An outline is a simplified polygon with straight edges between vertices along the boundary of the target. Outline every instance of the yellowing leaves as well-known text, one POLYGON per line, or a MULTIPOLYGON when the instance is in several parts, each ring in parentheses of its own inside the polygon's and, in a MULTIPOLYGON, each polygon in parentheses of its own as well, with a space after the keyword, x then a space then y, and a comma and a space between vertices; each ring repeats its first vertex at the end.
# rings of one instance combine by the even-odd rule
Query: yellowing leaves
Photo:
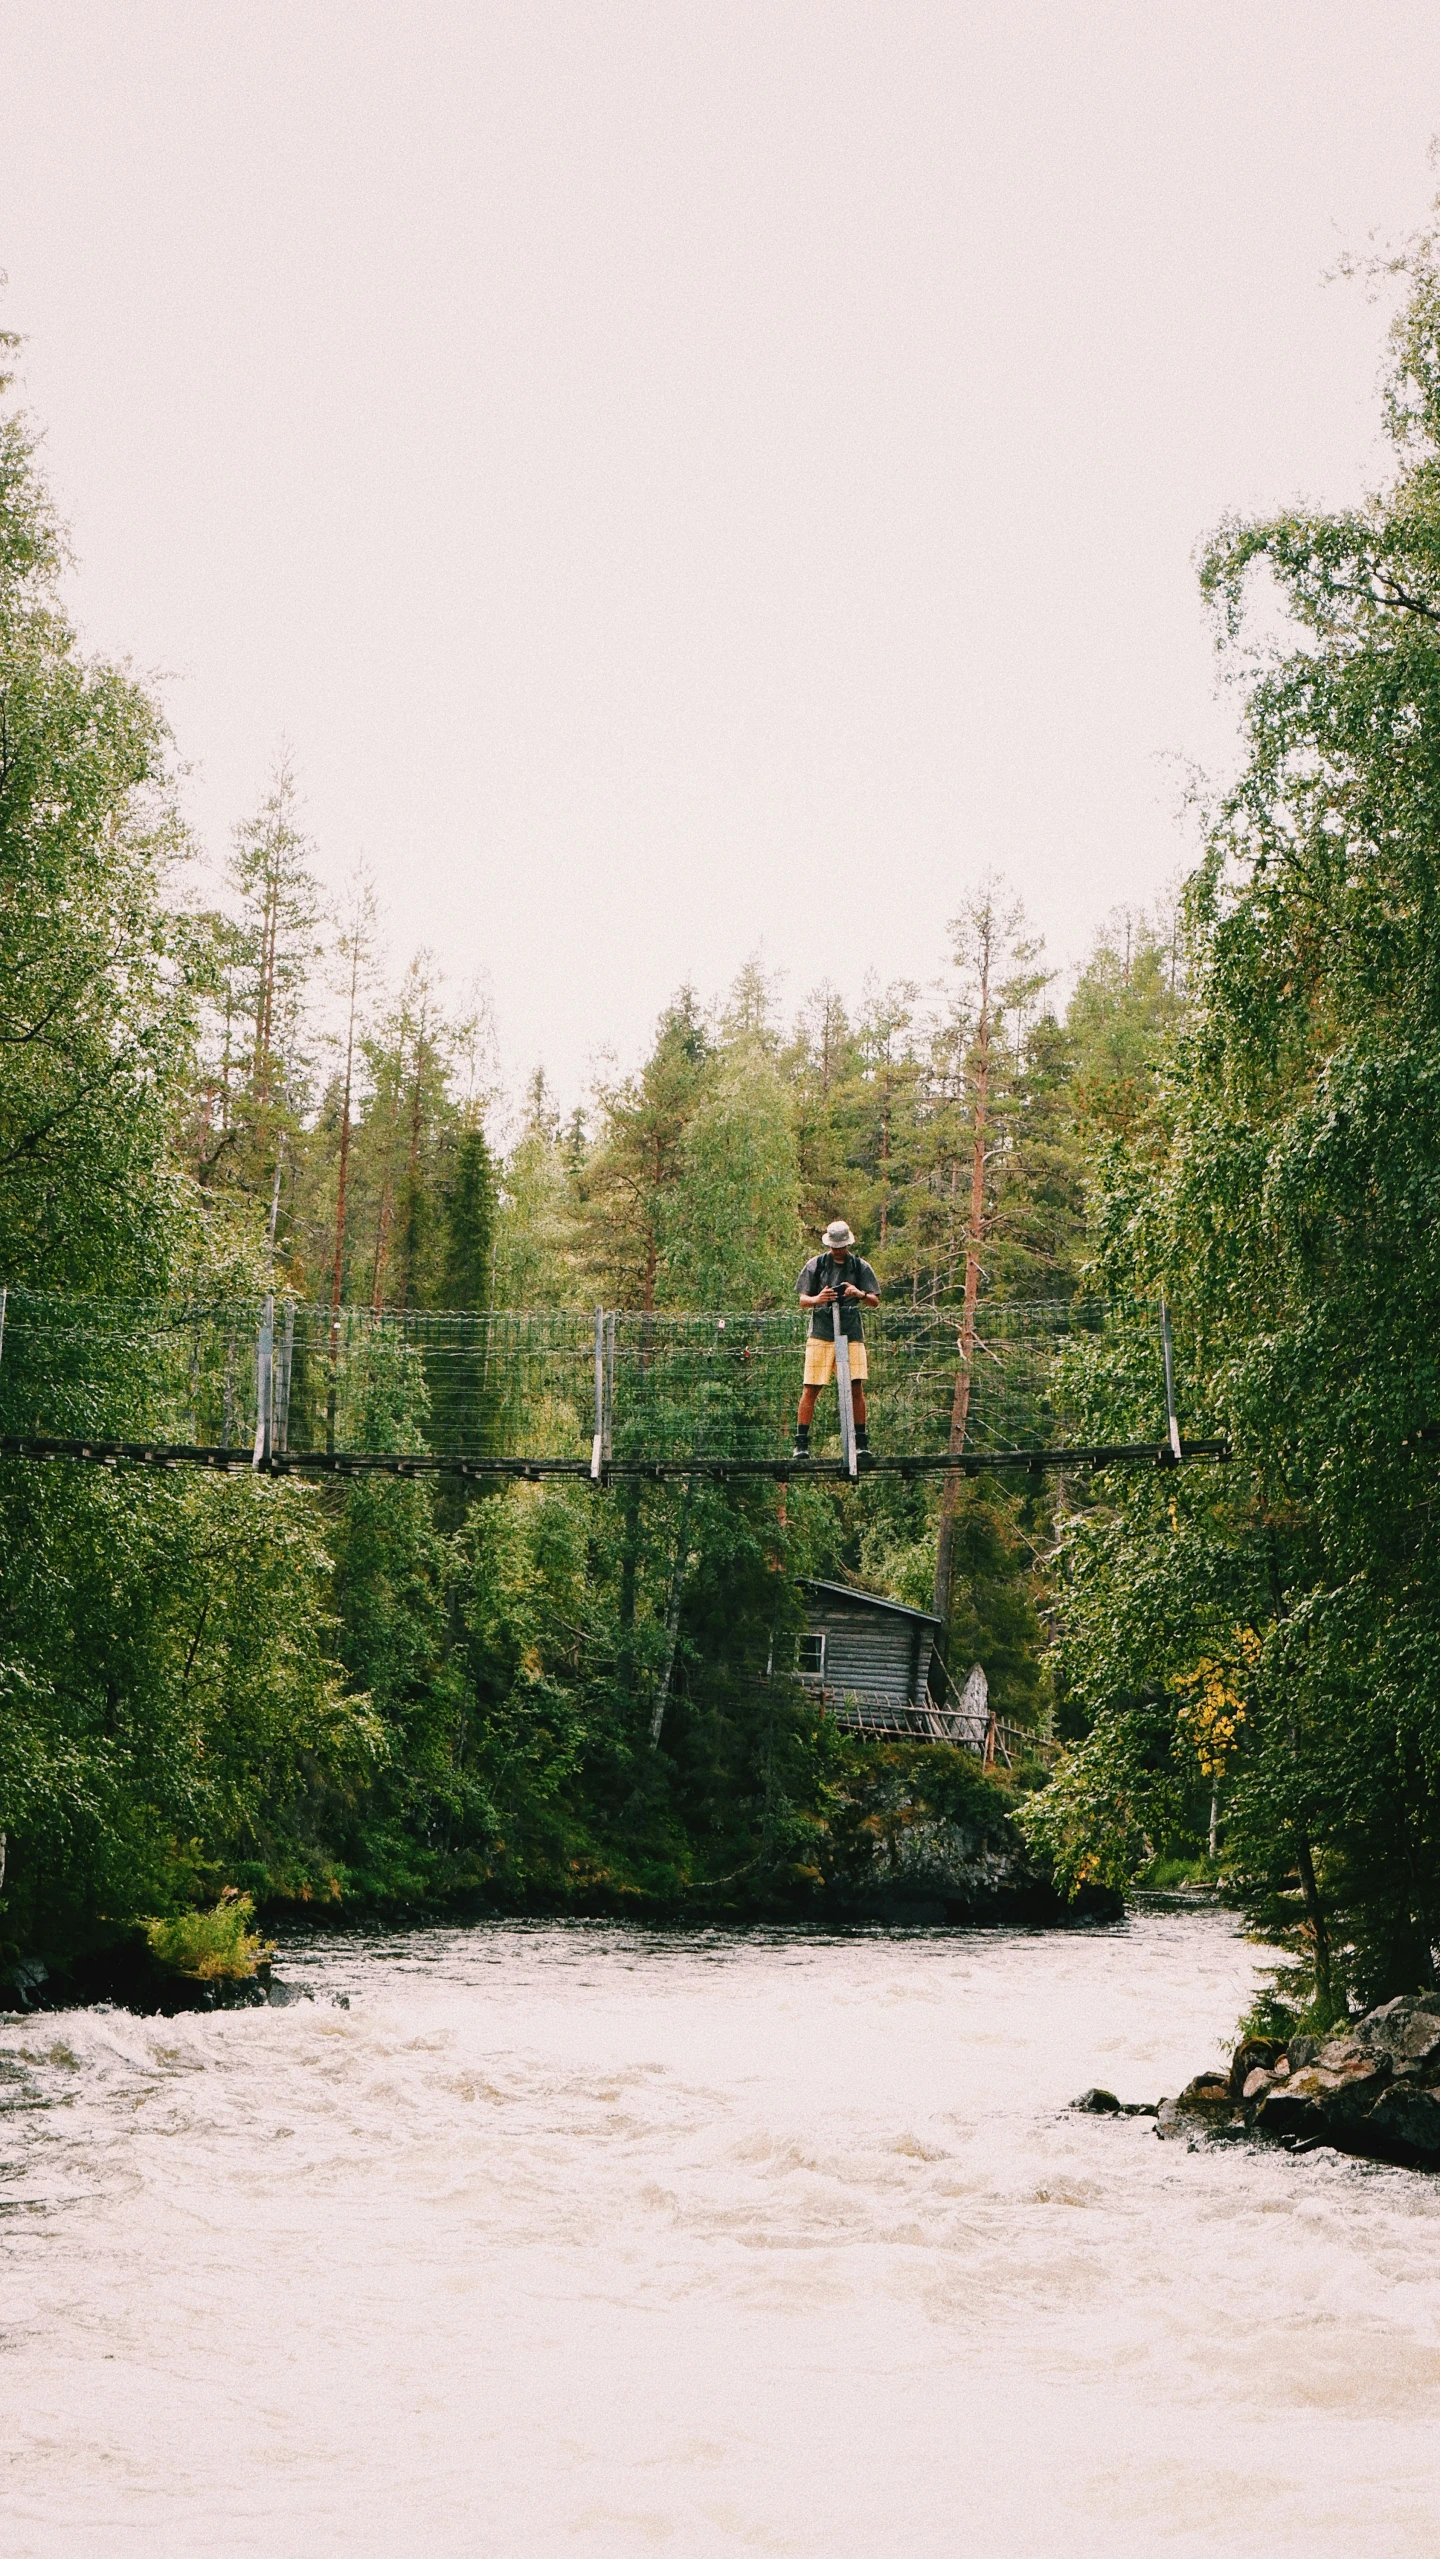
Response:
MULTIPOLYGON (((1234 1685, 1234 1666, 1204 1654, 1190 1671, 1177 1675, 1172 1684, 1185 1695, 1177 1720, 1194 1746, 1202 1774, 1214 1780, 1221 1777, 1237 1742, 1239 1728, 1246 1720, 1246 1705, 1234 1685)), ((1262 1645, 1252 1629, 1237 1629, 1237 1648, 1243 1661, 1251 1667, 1258 1661, 1262 1645)))

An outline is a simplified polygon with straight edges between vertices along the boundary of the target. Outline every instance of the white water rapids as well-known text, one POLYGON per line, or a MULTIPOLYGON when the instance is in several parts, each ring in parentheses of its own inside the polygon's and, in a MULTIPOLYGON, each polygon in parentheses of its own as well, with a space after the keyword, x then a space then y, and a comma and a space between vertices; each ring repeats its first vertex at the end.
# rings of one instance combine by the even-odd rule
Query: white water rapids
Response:
POLYGON ((1152 2124, 1061 2111, 1091 2081, 1151 2099, 1218 2059, 1260 1960, 1222 1915, 1152 1915, 1077 1932, 645 1934, 597 1924, 484 1925, 287 1947, 280 1970, 315 1989, 314 2004, 167 2021, 97 2010, 0 2024, 0 2547, 5 2559, 333 2559, 550 2559, 550 2554, 806 2554, 806 2559, 1114 2559, 1253 2546, 1270 2558, 1431 2559, 1440 2543, 1440 2180, 1338 2159, 1158 2141, 1152 2124))

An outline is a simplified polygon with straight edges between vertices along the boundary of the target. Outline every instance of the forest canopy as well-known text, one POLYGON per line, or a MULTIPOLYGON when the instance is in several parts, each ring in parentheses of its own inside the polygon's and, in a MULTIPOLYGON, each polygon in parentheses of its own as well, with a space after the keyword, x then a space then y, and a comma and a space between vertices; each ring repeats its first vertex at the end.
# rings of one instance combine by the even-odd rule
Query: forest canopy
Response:
MULTIPOLYGON (((962 1344, 980 1306, 1101 1290, 1172 1305, 1187 1428, 1228 1442, 1228 1464, 1078 1480, 823 1483, 519 1484, 463 1493, 436 1481, 153 1477, 0 1458, 5 1617, 0 1633, 0 1952, 75 1948, 235 1889, 271 1906, 810 1907, 861 1821, 875 1748, 839 1733, 783 1669, 809 1574, 937 1610, 951 1668, 981 1662, 1003 1716, 1062 1746, 1019 1816, 1067 1889, 1181 1873, 1218 1878, 1294 1963, 1277 1999, 1320 2015, 1432 1979, 1440 1919, 1440 1639, 1432 1489, 1440 1406, 1431 1306, 1440 1166, 1440 999, 1436 956, 1440 698, 1440 274, 1429 238, 1408 255, 1385 411, 1396 457, 1386 488, 1348 513, 1225 523, 1206 547, 1200 583, 1245 704, 1244 756, 1173 906, 1109 916, 1067 995, 1003 880, 957 870, 953 920, 925 980, 816 988, 790 1013, 756 961, 718 998, 676 989, 640 1061, 562 1113, 542 1072, 507 1105, 485 1003, 420 950, 394 966, 364 870, 333 898, 288 756, 213 865, 190 837, 161 704, 131 673, 85 652, 62 604, 66 551, 22 410, 0 419, 0 1285, 103 1299, 284 1291, 335 1309, 761 1309, 793 1303, 797 1270, 832 1214, 850 1218, 889 1303, 954 1310, 962 1344), (1290 644, 1249 636, 1256 579, 1289 615, 1290 644)), ((369 1380, 383 1446, 412 1447, 424 1381, 399 1357, 369 1380)), ((1100 1361, 1086 1383, 1097 1439, 1127 1436, 1133 1383, 1100 1361)))

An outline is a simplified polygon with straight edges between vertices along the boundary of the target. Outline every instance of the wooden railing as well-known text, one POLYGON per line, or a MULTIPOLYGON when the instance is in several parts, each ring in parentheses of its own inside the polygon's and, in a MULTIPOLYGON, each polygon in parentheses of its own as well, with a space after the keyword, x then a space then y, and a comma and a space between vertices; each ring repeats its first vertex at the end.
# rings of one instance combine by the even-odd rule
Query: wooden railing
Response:
POLYGON ((844 1728, 948 1743, 974 1752, 988 1770, 999 1763, 1011 1768, 1020 1759, 1053 1756, 1057 1745, 988 1711, 980 1718, 965 1717, 954 1707, 942 1706, 929 1696, 921 1700, 885 1692, 832 1687, 810 1678, 801 1683, 831 1717, 844 1728))
POLYGON ((987 1716, 986 1729, 980 1748, 983 1764, 988 1769, 993 1768, 998 1757, 1011 1768, 1019 1758, 1037 1758, 1047 1762, 1058 1756, 1059 1744, 1032 1731, 1001 1720, 992 1713, 987 1716))

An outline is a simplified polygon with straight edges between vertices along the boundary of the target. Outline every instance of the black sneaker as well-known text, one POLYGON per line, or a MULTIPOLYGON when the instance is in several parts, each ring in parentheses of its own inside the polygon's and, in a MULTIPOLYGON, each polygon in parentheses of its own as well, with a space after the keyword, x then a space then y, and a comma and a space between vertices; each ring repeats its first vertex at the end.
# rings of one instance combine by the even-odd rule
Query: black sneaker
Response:
POLYGON ((811 1456, 811 1450, 808 1437, 802 1441, 797 1437, 792 1452, 792 1461, 801 1461, 808 1460, 811 1456))

